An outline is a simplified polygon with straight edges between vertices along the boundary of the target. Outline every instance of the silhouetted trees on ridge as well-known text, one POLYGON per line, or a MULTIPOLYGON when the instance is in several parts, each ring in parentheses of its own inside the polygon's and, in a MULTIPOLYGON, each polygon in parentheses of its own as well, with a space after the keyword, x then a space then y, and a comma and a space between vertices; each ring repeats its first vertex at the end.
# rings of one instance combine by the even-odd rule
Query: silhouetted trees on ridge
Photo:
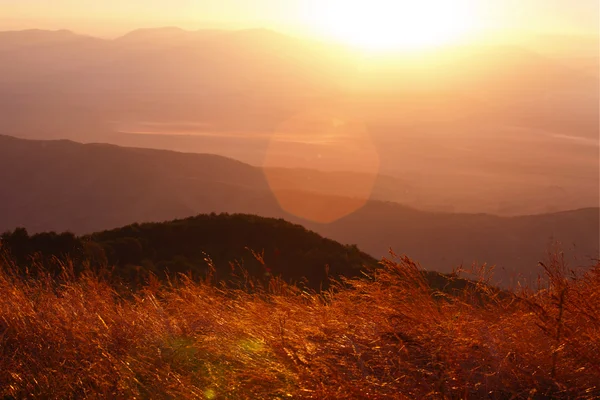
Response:
POLYGON ((10 256, 19 268, 31 267, 36 264, 55 274, 59 273, 68 259, 77 273, 87 268, 115 267, 114 272, 120 277, 133 282, 151 273, 163 278, 183 273, 189 273, 200 278, 206 275, 212 266, 215 280, 228 281, 233 276, 246 275, 256 279, 278 276, 289 282, 305 282, 310 288, 317 289, 327 286, 330 277, 346 276, 351 277, 360 275, 360 270, 377 266, 377 261, 354 246, 345 246, 281 219, 264 218, 251 215, 209 214, 169 222, 136 224, 121 228, 78 237, 71 233, 60 233, 50 232, 31 235, 22 227, 0 235, 2 250, 10 256))

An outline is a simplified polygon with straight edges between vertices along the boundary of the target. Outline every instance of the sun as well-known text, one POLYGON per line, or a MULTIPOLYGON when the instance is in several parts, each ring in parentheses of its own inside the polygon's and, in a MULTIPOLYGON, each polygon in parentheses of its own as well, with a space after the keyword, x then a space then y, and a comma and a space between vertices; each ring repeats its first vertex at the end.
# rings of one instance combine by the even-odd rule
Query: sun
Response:
POLYGON ((412 50, 431 48, 459 41, 474 30, 477 19, 475 9, 476 5, 473 0, 323 0, 314 13, 317 25, 324 35, 367 50, 379 51, 412 50))

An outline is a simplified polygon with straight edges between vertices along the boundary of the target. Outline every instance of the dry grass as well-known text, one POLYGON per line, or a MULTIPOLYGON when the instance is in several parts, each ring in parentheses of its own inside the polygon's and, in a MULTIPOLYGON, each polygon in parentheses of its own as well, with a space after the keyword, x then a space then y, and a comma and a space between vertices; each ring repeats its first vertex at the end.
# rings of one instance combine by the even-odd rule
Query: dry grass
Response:
POLYGON ((181 277, 176 285, 165 285, 152 278, 141 292, 127 292, 90 273, 74 278, 67 272, 59 279, 18 277, 6 265, 0 273, 0 395, 9 398, 94 398, 305 399, 524 398, 600 398, 600 265, 580 279, 569 279, 559 256, 546 265, 550 283, 545 288, 498 295, 482 286, 451 295, 433 292, 423 280, 417 266, 406 258, 386 262, 371 280, 344 281, 343 288, 323 294, 305 293, 273 279, 269 289, 248 291, 220 288, 205 282, 197 283, 181 277))

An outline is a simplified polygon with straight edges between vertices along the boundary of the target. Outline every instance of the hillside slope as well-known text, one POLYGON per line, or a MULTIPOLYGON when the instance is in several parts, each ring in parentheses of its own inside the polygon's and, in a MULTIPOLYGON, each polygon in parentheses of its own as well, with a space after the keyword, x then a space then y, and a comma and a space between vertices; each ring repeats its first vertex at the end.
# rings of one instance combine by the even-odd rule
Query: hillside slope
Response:
POLYGON ((55 399, 75 398, 230 399, 270 399, 274 398, 351 400, 362 399, 384 400, 404 398, 547 399, 593 399, 600 398, 598 360, 600 349, 600 306, 592 300, 600 295, 600 265, 578 280, 562 272, 560 265, 548 265, 552 283, 543 291, 526 290, 498 295, 486 290, 483 298, 471 287, 442 295, 427 284, 409 259, 382 265, 369 281, 357 279, 346 281, 346 287, 323 294, 273 284, 266 290, 242 291, 182 278, 174 285, 152 280, 139 290, 131 290, 94 273, 37 280, 13 274, 0 257, 0 349, 0 397, 8 399, 34 398, 55 399), (559 344, 560 357, 553 357, 559 344), (557 300, 567 294, 558 308, 557 300), (562 329, 559 340, 554 332, 562 329))
POLYGON ((101 144, 83 145, 68 141, 25 141, 0 135, 0 196, 2 200, 0 231, 23 225, 32 232, 70 230, 77 233, 86 233, 122 226, 130 223, 168 220, 213 211, 229 212, 268 211, 270 205, 260 205, 268 186, 260 170, 233 160, 211 155, 197 155, 151 150, 125 148, 101 144))
MULTIPOLYGON (((64 141, 53 142, 29 141, 0 136, 0 199, 0 232, 23 226, 33 233, 45 231, 71 231, 81 235, 139 222, 165 221, 210 212, 246 213, 270 217, 284 218, 342 243, 355 244, 376 258, 386 256, 389 248, 420 261, 426 269, 447 272, 460 265, 470 266, 473 262, 497 265, 497 279, 508 285, 517 274, 536 275, 538 262, 544 259, 549 246, 554 241, 560 241, 572 266, 589 264, 589 259, 598 259, 599 228, 599 208, 594 208, 558 213, 508 218, 479 214, 436 213, 420 211, 399 204, 370 201, 361 210, 330 224, 317 224, 285 212, 279 205, 260 169, 224 157, 127 148, 105 145, 85 145, 64 141)), ((316 204, 331 201, 329 194, 297 192, 298 198, 312 198, 316 204)), ((307 185, 299 189, 322 190, 319 186, 307 185)))
POLYGON ((137 224, 80 237, 67 233, 43 233, 32 235, 21 229, 3 234, 0 238, 1 247, 22 268, 29 265, 32 258, 53 270, 61 268, 53 263, 55 258, 74 261, 76 269, 82 268, 87 261, 94 268, 115 267, 118 276, 133 282, 143 280, 150 271, 163 279, 168 275, 173 279, 180 273, 192 273, 196 279, 202 279, 211 274, 215 281, 244 283, 249 279, 267 282, 274 276, 282 277, 285 281, 298 283, 303 282, 309 287, 317 290, 329 284, 329 277, 336 278, 340 276, 355 277, 377 265, 377 261, 354 246, 346 246, 283 220, 248 215, 210 214, 162 223, 137 224), (210 265, 215 269, 210 272, 210 265))
POLYGON ((426 268, 447 272, 454 266, 472 267, 472 263, 497 267, 495 273, 496 283, 512 287, 520 278, 535 280, 542 271, 538 266, 539 262, 547 261, 550 252, 558 246, 564 253, 570 267, 575 269, 592 264, 600 257, 600 208, 593 208, 547 214, 506 218, 482 214, 427 213, 391 203, 372 202, 356 213, 316 230, 343 243, 359 243, 362 248, 376 256, 386 254, 389 248, 399 253, 406 254, 418 261, 426 268))

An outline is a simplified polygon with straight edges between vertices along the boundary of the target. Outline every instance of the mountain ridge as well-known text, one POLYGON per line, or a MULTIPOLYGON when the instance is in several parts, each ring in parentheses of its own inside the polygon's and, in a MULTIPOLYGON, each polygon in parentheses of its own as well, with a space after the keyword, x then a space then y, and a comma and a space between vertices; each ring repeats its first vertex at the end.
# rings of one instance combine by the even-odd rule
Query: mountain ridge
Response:
MULTIPOLYGON (((215 212, 255 214, 265 217, 284 218, 339 242, 356 245, 377 259, 386 256, 390 248, 421 262, 425 268, 446 273, 459 266, 486 262, 506 270, 498 276, 506 285, 516 274, 533 275, 553 241, 562 241, 567 258, 576 266, 591 258, 598 258, 600 208, 588 208, 565 212, 508 218, 485 214, 464 214, 424 211, 394 203, 368 199, 362 208, 329 224, 318 223, 283 210, 262 169, 219 156, 180 153, 156 150, 132 149, 109 145, 85 145, 69 142, 47 143, 0 137, 0 180, 4 183, 0 188, 3 206, 0 210, 0 231, 23 226, 33 233, 47 231, 72 231, 79 234, 91 233, 137 222, 166 221, 198 214, 215 212)), ((301 200, 311 198, 320 206, 333 207, 345 198, 297 190, 294 196, 301 200)))

